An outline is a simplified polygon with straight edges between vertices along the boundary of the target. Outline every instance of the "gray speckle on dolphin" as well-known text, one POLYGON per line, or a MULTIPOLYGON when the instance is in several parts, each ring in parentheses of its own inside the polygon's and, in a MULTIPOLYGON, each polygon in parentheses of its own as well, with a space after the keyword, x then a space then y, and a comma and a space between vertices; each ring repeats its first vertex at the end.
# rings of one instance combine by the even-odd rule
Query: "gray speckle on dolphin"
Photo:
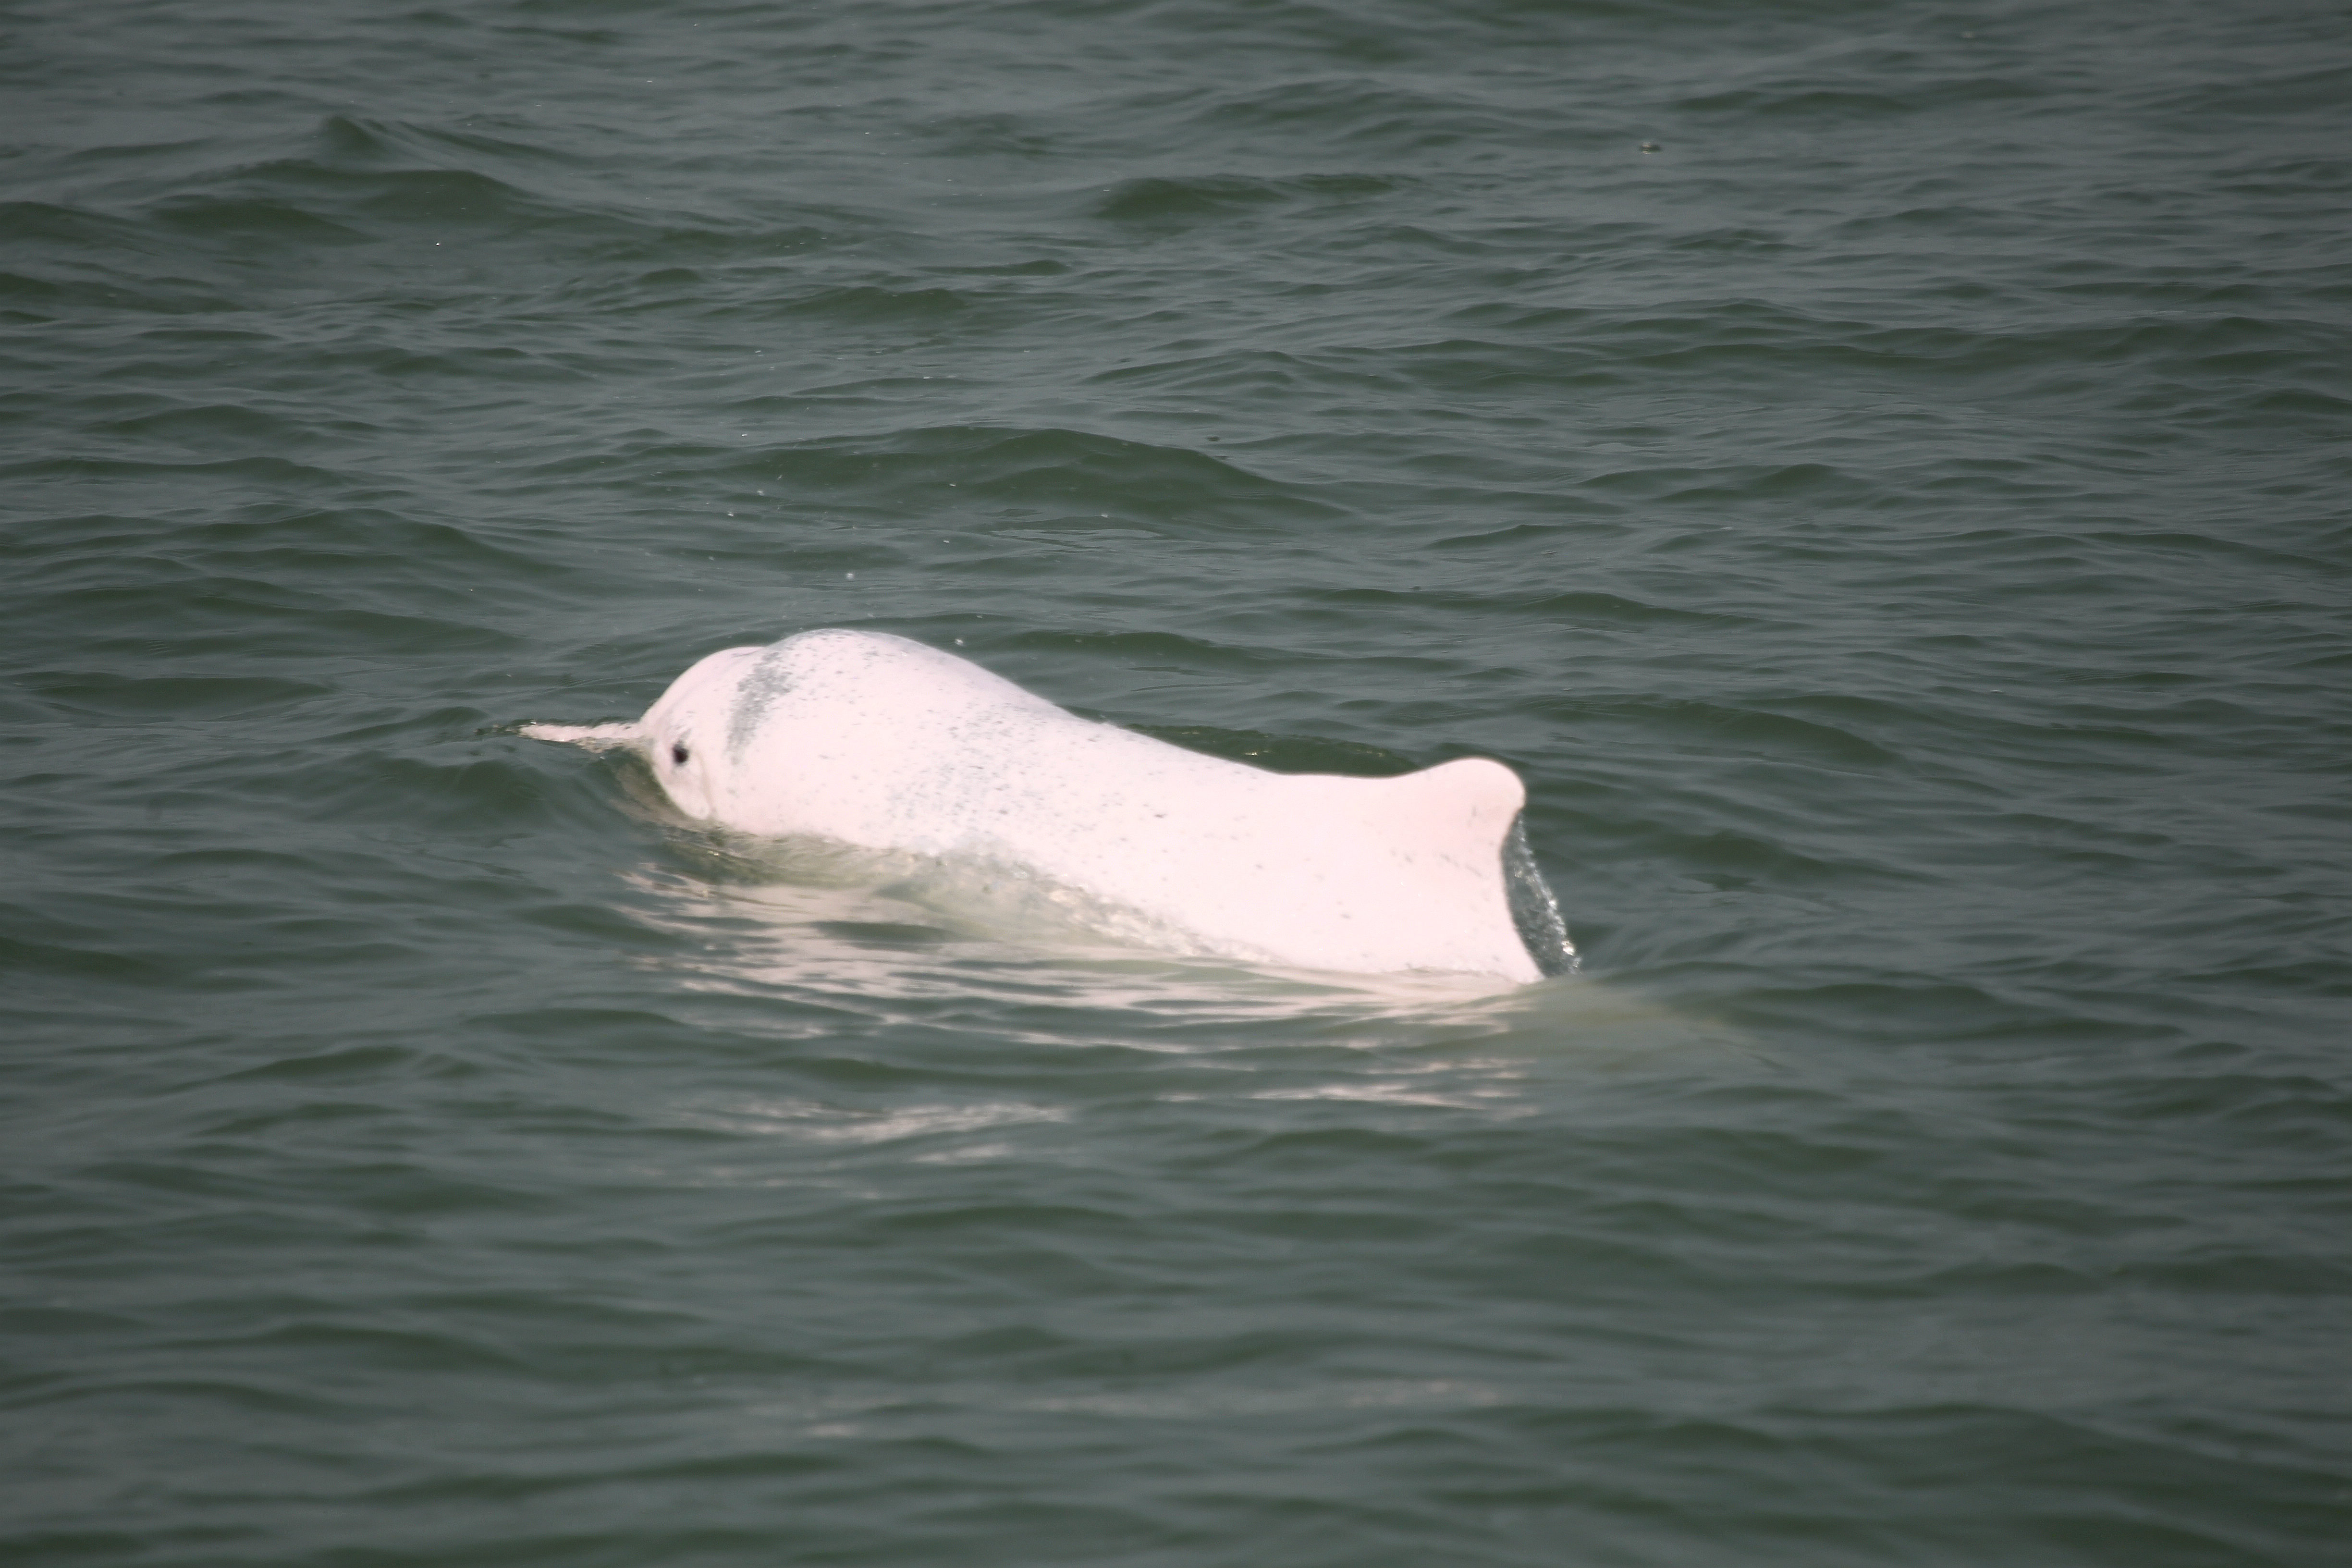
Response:
POLYGON ((687 816, 756 836, 818 837, 864 848, 1011 867, 1133 912, 1190 950, 1298 967, 1369 973, 1444 970, 1526 982, 1573 970, 1575 957, 1556 902, 1529 853, 1520 818, 1526 790, 1508 766, 1472 757, 1388 779, 1276 773, 1076 716, 961 658, 890 634, 829 628, 711 654, 684 672, 636 724, 523 727, 532 738, 639 751, 669 800, 687 816))

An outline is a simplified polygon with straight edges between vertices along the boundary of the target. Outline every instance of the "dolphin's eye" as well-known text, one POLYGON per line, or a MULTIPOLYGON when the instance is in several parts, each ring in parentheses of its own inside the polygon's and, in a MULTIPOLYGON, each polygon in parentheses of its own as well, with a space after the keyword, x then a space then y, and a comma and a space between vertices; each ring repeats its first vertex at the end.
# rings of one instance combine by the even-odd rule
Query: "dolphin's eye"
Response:
POLYGON ((690 755, 688 746, 682 742, 674 742, 670 750, 671 757, 675 764, 682 766, 688 762, 690 755))

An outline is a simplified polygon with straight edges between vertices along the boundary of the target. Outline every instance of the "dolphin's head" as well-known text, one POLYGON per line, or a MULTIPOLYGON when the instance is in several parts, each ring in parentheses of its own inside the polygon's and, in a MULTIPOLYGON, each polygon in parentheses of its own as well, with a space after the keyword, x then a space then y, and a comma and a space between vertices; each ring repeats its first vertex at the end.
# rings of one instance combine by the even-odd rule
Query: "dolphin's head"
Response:
POLYGON ((768 649, 754 647, 726 649, 706 657, 679 676, 637 723, 589 726, 529 724, 520 732, 534 739, 578 744, 595 750, 627 748, 643 752, 669 800, 686 816, 704 820, 718 816, 717 801, 727 792, 730 758, 730 728, 743 681, 768 649))
POLYGON ((729 792, 732 760, 730 731, 744 681, 768 649, 748 646, 722 650, 706 657, 685 671, 647 711, 637 727, 641 744, 662 788, 683 815, 698 819, 718 818, 719 803, 729 792))

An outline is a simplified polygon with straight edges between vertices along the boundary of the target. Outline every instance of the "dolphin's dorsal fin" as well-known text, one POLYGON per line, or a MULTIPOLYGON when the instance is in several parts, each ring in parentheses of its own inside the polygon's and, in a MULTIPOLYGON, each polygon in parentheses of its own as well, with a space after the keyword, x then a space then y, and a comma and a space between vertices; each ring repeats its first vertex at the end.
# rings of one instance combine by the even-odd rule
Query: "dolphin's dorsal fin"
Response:
POLYGON ((1498 886, 1510 925, 1538 972, 1546 977, 1575 973, 1576 954, 1556 900, 1537 866, 1526 838, 1524 784, 1509 767, 1487 759, 1470 757, 1389 781, 1404 788, 1389 792, 1381 803, 1406 853, 1417 859, 1427 854, 1444 863, 1450 882, 1465 870, 1475 886, 1469 897, 1480 907, 1488 903, 1487 888, 1498 886))
POLYGON ((1514 924, 1505 878, 1505 846, 1526 797, 1524 786, 1508 766, 1473 757, 1389 779, 1290 774, 1270 792, 1249 864, 1267 870, 1262 888, 1279 887, 1279 912, 1270 918, 1255 907, 1225 917, 1242 939, 1316 967, 1379 971, 1415 967, 1494 973, 1531 981, 1541 973, 1514 924))
POLYGON ((1525 786, 1516 773, 1503 763, 1486 758, 1465 758, 1378 782, 1380 787, 1368 795, 1362 815, 1402 850, 1429 853, 1484 869, 1498 862, 1506 837, 1526 801, 1525 786))

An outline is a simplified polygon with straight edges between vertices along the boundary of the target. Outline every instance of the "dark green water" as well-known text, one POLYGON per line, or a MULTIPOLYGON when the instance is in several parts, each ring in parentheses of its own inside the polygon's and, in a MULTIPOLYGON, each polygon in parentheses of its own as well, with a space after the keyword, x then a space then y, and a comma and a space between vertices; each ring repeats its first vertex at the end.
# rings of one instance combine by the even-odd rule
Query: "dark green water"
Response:
POLYGON ((2340 4, 34 4, 0 5, 0 1555, 12 1564, 1725 1565, 2336 1564, 2352 1515, 2352 10, 2340 4), (1496 997, 1440 981, 1379 987, 1033 941, 859 886, 793 886, 650 809, 627 769, 514 735, 522 721, 625 719, 709 650, 838 624, 947 646, 1079 710, 1296 765, 1486 753, 1516 765, 1585 972, 1496 997))

